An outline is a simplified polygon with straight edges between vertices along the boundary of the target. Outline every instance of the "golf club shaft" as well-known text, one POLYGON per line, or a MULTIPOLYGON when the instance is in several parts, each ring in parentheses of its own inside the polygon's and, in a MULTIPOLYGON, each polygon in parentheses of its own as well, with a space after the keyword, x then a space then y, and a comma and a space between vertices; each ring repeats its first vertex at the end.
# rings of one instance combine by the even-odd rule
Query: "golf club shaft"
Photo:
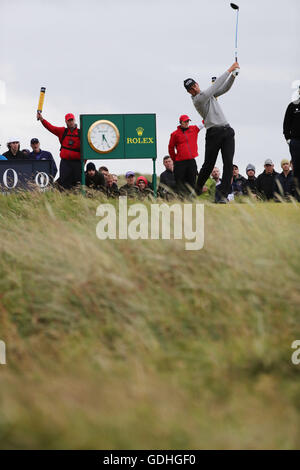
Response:
MULTIPOLYGON (((236 29, 235 46, 235 62, 238 62, 238 29, 239 13, 239 8, 237 11, 236 25, 236 29)), ((238 73, 238 71, 236 74, 237 77, 238 73)))
POLYGON ((236 27, 235 45, 235 59, 237 63, 238 60, 238 30, 239 14, 239 10, 237 10, 236 27))

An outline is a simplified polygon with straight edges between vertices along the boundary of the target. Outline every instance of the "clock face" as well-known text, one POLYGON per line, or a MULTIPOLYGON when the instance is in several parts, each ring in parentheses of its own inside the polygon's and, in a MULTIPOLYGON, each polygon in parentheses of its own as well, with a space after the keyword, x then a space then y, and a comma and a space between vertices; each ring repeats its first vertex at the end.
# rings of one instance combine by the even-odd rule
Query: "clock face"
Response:
POLYGON ((97 152, 101 154, 109 153, 114 150, 117 146, 119 142, 120 136, 119 131, 115 124, 110 121, 106 120, 98 120, 91 125, 88 131, 88 141, 90 146, 97 152))

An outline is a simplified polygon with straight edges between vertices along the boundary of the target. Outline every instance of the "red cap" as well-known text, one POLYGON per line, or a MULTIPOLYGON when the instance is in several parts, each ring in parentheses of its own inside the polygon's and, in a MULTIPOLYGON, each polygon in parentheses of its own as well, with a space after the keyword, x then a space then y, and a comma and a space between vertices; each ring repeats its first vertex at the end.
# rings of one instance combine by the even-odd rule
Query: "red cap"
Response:
POLYGON ((192 120, 188 117, 190 116, 185 115, 181 115, 179 118, 179 122, 190 120, 192 120))
POLYGON ((65 115, 65 120, 67 121, 71 119, 74 119, 75 121, 75 117, 74 114, 70 113, 69 113, 65 115))
POLYGON ((137 179, 136 184, 140 183, 139 182, 139 181, 143 181, 146 185, 147 187, 148 183, 147 179, 143 176, 139 176, 137 179))

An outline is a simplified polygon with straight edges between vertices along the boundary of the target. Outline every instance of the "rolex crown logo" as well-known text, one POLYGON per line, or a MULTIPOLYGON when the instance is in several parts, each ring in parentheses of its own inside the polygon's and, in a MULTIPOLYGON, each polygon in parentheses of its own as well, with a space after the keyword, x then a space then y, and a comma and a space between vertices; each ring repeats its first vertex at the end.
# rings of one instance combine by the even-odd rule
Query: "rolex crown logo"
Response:
POLYGON ((142 136, 144 131, 144 128, 140 127, 139 127, 136 129, 138 136, 142 136))

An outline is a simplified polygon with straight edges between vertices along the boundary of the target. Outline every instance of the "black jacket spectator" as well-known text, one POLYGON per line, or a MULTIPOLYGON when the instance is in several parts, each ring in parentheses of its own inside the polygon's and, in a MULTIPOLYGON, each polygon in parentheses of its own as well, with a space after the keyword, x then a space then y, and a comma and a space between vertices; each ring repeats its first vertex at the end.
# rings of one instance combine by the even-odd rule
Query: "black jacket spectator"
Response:
POLYGON ((174 172, 168 169, 161 173, 160 178, 160 183, 161 183, 175 191, 176 187, 175 177, 174 176, 174 172))
POLYGON ((235 195, 242 195, 243 191, 243 185, 246 180, 244 177, 239 174, 237 175, 239 176, 233 176, 232 187, 232 191, 234 194, 235 195))
POLYGON ((11 150, 6 151, 8 152, 3 153, 3 157, 4 155, 7 159, 8 160, 27 160, 29 159, 28 156, 21 151, 19 149, 15 155, 11 152, 11 150))
POLYGON ((104 175, 100 172, 97 171, 95 165, 91 162, 87 164, 87 170, 85 173, 85 183, 87 187, 97 190, 100 190, 105 192, 105 180, 104 175))
POLYGON ((259 194, 263 199, 267 199, 268 200, 273 199, 274 195, 275 185, 275 179, 278 174, 274 169, 272 173, 266 173, 266 171, 265 171, 258 176, 256 181, 257 185, 257 190, 259 194))
POLYGON ((176 184, 174 174, 174 172, 168 169, 165 170, 165 171, 161 173, 160 177, 160 181, 158 189, 158 192, 159 196, 168 200, 172 199, 174 197, 173 193, 176 193, 176 184), (170 188, 170 191, 168 191, 168 188, 170 188))
POLYGON ((275 182, 275 186, 274 191, 283 197, 294 196, 295 196, 295 185, 293 173, 291 170, 287 175, 286 177, 283 171, 282 173, 276 175, 275 182))
POLYGON ((284 135, 286 140, 295 139, 300 139, 300 102, 298 99, 297 102, 293 102, 289 104, 287 109, 286 112, 284 120, 283 129, 284 135))
POLYGON ((257 194, 257 179, 255 176, 252 178, 244 179, 242 189, 244 195, 248 195, 249 194, 249 190, 252 194, 257 194))

